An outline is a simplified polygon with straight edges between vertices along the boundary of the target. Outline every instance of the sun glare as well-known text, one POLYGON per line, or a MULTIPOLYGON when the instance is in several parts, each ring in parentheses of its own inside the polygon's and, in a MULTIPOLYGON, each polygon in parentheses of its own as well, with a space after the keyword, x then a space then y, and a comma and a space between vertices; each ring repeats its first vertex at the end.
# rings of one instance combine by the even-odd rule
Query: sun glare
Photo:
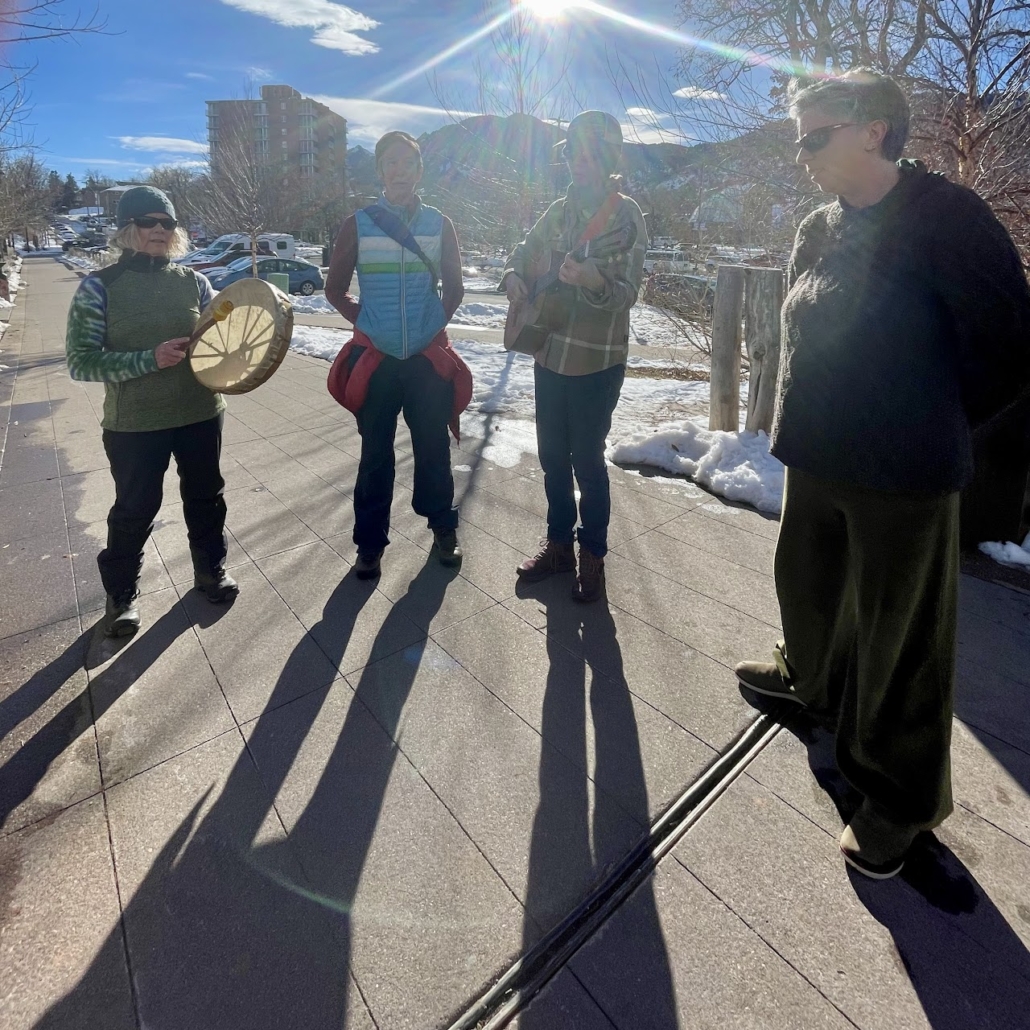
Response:
POLYGON ((547 20, 552 20, 559 17, 565 12, 580 5, 578 0, 522 0, 522 4, 534 17, 547 20))

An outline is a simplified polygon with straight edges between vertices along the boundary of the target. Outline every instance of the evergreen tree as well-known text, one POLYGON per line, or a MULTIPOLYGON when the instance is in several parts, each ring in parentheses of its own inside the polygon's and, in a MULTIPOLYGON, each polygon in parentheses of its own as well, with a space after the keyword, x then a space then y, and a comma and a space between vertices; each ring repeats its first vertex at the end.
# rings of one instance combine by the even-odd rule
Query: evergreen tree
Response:
POLYGON ((52 169, 49 173, 47 180, 47 188, 49 209, 51 213, 57 213, 59 209, 63 193, 63 183, 57 171, 52 169))
POLYGON ((62 194, 59 209, 66 212, 77 206, 79 189, 76 181, 73 175, 69 173, 63 183, 62 194))

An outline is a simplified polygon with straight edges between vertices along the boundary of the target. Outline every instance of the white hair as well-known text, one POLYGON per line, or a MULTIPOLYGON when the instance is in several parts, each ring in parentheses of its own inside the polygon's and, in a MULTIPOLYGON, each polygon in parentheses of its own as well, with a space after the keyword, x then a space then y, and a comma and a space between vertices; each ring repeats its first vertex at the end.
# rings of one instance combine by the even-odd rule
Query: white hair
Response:
MULTIPOLYGON (((119 230, 109 241, 110 246, 119 251, 133 250, 138 251, 142 250, 139 229, 134 223, 130 222, 119 230)), ((192 248, 185 230, 182 226, 178 226, 173 232, 169 241, 167 255, 171 259, 181 257, 190 252, 192 248)))

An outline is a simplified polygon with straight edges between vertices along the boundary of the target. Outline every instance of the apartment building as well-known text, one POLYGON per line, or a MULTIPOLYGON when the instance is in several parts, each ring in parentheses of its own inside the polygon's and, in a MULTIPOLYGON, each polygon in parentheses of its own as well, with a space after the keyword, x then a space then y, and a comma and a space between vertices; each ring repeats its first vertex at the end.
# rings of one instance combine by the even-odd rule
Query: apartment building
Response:
POLYGON ((300 178, 331 177, 343 188, 346 178, 346 119, 287 85, 263 85, 260 99, 207 101, 208 134, 212 174, 217 175, 227 170, 232 160, 228 151, 243 141, 253 146, 252 153, 259 163, 282 167, 284 178, 295 176, 300 178))

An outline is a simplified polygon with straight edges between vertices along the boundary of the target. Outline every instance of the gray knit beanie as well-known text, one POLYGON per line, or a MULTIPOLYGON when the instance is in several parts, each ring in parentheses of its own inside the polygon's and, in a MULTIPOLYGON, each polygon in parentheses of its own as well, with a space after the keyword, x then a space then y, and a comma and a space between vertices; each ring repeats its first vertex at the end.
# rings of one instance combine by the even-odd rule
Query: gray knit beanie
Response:
POLYGON ((141 185, 130 189, 122 194, 117 207, 117 227, 122 228, 129 224, 134 218, 147 216, 156 212, 163 212, 172 218, 176 218, 174 207, 169 197, 161 190, 153 186, 141 185))

